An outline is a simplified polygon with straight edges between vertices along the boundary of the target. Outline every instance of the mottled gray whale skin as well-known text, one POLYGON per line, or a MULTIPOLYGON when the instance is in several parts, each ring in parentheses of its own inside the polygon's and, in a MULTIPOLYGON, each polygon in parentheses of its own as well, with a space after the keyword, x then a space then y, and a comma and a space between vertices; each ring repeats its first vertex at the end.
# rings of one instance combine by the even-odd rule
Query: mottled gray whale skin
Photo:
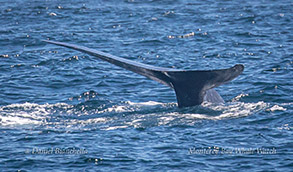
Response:
POLYGON ((69 48, 80 51, 99 58, 100 59, 139 74, 166 85, 174 89, 177 97, 178 107, 187 107, 199 105, 204 101, 208 101, 214 103, 224 103, 224 100, 222 98, 213 88, 217 87, 232 80, 238 76, 243 72, 244 68, 243 64, 238 64, 232 67, 227 69, 211 70, 183 70, 168 68, 158 67, 137 62, 116 56, 93 49, 77 45, 54 41, 44 40, 44 42, 61 46, 69 48))

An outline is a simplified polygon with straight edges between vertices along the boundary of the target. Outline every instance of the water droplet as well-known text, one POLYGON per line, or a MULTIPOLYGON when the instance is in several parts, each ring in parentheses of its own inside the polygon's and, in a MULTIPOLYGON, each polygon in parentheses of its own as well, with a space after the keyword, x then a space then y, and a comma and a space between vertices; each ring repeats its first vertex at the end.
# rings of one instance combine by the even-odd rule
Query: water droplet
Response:
POLYGON ((7 58, 10 56, 7 54, 3 54, 5 55, 0 55, 0 57, 7 58))
POLYGON ((164 16, 171 14, 174 14, 174 11, 168 11, 164 13, 164 16))
POLYGON ((186 34, 182 36, 184 38, 192 36, 194 36, 196 34, 193 32, 186 34))
POLYGON ((50 16, 57 16, 57 14, 53 12, 49 13, 50 16))

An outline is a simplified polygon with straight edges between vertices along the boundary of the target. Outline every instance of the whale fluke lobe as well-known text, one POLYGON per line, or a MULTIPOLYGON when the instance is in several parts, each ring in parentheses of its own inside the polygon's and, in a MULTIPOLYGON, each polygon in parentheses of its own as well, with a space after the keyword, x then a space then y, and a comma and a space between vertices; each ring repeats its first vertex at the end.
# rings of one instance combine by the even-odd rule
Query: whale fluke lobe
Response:
POLYGON ((228 69, 212 70, 183 70, 168 68, 158 67, 137 62, 123 58, 89 48, 72 44, 54 41, 44 40, 44 42, 61 46, 77 50, 99 58, 115 65, 147 77, 158 82, 166 85, 170 87, 175 90, 176 95, 179 108, 180 107, 186 107, 200 105, 204 100, 209 101, 215 103, 222 103, 224 102, 220 95, 212 88, 214 88, 234 79, 242 73, 244 69, 244 65, 238 64, 228 69))

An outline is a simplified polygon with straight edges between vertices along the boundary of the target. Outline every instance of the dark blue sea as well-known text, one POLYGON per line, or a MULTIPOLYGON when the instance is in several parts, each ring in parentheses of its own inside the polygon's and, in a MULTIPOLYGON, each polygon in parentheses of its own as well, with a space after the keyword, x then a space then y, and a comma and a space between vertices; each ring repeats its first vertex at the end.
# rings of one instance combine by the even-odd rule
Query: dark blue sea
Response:
POLYGON ((246 1, 210 0, 206 1, 194 0, 75 0, 0 0, 0 171, 179 171, 265 171, 292 171, 293 167, 293 24, 293 0, 246 1), (216 89, 225 101, 224 105, 205 102, 199 106, 178 109, 175 93, 168 87, 84 53, 42 42, 47 39, 89 47, 138 62, 163 67, 191 70, 225 69, 241 63, 245 66, 244 73, 232 81, 216 89))

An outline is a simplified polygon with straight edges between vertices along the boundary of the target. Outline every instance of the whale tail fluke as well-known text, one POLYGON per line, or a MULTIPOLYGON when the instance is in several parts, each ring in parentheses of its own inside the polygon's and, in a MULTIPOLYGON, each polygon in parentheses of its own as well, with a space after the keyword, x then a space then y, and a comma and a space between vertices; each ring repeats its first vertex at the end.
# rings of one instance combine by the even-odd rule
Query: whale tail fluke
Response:
POLYGON ((175 91, 177 99, 178 105, 180 107, 185 107, 197 105, 201 104, 204 100, 209 101, 215 103, 222 103, 224 102, 220 95, 216 92, 213 88, 217 87, 232 80, 242 73, 244 69, 244 66, 239 64, 227 69, 216 70, 196 71, 181 71, 167 72, 168 76, 171 78, 171 82, 175 91))
POLYGON ((45 42, 69 48, 77 50, 99 58, 115 65, 147 77, 153 80, 157 81, 170 87, 175 90, 176 95, 179 108, 180 107, 187 107, 191 106, 200 105, 204 100, 213 102, 214 103, 222 103, 223 101, 222 97, 212 88, 214 88, 234 79, 242 73, 244 69, 244 65, 238 64, 233 67, 227 69, 213 70, 183 70, 168 68, 158 67, 137 62, 116 56, 89 48, 72 44, 54 41, 44 40, 45 42))

